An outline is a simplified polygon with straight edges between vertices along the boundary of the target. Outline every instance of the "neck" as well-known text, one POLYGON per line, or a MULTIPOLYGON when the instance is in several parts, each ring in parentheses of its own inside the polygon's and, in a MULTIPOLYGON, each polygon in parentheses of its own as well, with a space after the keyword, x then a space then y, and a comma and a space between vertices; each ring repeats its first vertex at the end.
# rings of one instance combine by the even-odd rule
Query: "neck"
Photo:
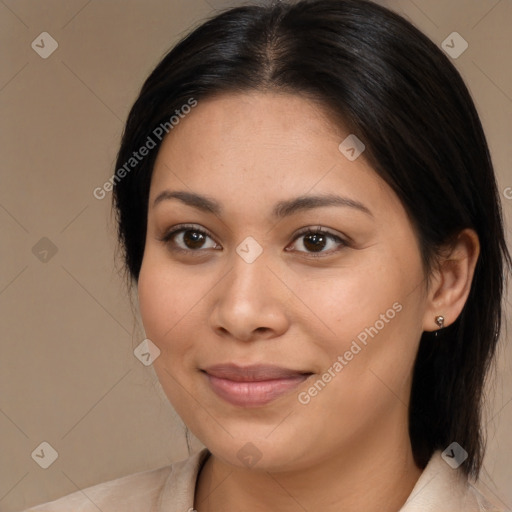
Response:
POLYGON ((287 512, 301 510, 329 512, 361 512, 397 512, 408 498, 422 471, 414 463, 407 430, 397 433, 396 423, 387 428, 379 426, 379 432, 372 438, 359 439, 342 450, 334 451, 317 463, 304 470, 274 473, 270 471, 241 468, 227 464, 212 454, 204 464, 197 481, 194 508, 201 512, 216 512, 230 510, 242 510, 249 512, 276 510, 287 512))

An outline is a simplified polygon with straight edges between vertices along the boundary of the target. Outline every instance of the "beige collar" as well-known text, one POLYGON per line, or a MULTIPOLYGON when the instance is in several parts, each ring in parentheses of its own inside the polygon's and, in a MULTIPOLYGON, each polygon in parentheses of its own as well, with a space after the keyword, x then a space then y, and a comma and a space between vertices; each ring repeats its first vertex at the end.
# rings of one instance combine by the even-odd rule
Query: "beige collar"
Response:
MULTIPOLYGON (((468 481, 461 470, 451 468, 441 457, 441 452, 437 450, 432 457, 413 489, 407 501, 399 512, 499 512, 500 509, 493 507, 468 481)), ((184 461, 174 463, 159 501, 157 512, 193 512, 195 488, 198 475, 202 466, 211 453, 205 448, 184 461)))

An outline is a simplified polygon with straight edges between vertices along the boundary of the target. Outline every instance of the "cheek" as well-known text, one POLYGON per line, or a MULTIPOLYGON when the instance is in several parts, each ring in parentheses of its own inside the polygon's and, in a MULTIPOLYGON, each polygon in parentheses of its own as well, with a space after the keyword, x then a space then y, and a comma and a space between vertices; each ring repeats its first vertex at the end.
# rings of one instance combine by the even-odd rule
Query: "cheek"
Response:
POLYGON ((322 332, 334 334, 337 338, 346 339, 347 335, 353 336, 378 320, 380 315, 393 306, 394 302, 399 301, 403 292, 395 279, 394 285, 390 285, 393 279, 382 278, 387 274, 375 270, 374 266, 366 266, 361 268, 351 267, 337 269, 320 280, 313 278, 307 281, 297 280, 296 285, 297 295, 311 310, 317 317, 315 324, 323 325, 322 332))
POLYGON ((138 284, 138 297, 140 312, 146 335, 150 339, 162 350, 166 349, 166 340, 171 338, 176 325, 186 312, 187 299, 183 292, 184 288, 177 273, 172 273, 167 269, 146 259, 142 263, 138 284))
POLYGON ((192 351, 194 338, 190 333, 196 333, 205 320, 201 313, 202 309, 201 302, 208 290, 209 282, 194 272, 186 272, 182 269, 177 269, 167 262, 160 262, 156 259, 149 257, 143 261, 138 282, 138 298, 141 317, 146 335, 161 351, 161 356, 154 361, 155 369, 163 365, 169 368, 173 367, 173 372, 191 364, 192 351))
MULTIPOLYGON (((367 272, 362 275, 353 275, 342 282, 344 289, 331 295, 331 302, 326 301, 325 305, 329 304, 330 316, 333 320, 331 326, 336 334, 335 341, 323 346, 329 356, 325 369, 336 376, 329 385, 330 389, 317 403, 318 407, 331 401, 341 409, 355 410, 362 404, 379 410, 401 403, 407 403, 411 376, 422 328, 423 289, 412 279, 406 279, 398 274, 387 273, 389 278, 367 272)), ((422 283, 421 273, 415 277, 422 283)), ((414 271, 407 276, 415 276, 414 271)))
MULTIPOLYGON (((168 307, 169 301, 169 296, 168 287, 162 285, 161 279, 159 279, 160 274, 152 265, 143 262, 139 276, 138 287, 138 298, 140 311, 142 320, 146 334, 153 342, 158 343, 164 332, 163 312, 168 307)), ((175 316, 170 312, 168 312, 170 317, 175 316)))
POLYGON ((160 356, 156 358, 152 365, 164 392, 175 410, 187 425, 193 427, 197 420, 197 412, 190 407, 191 397, 197 395, 192 386, 188 386, 184 389, 182 382, 186 382, 187 377, 192 369, 194 352, 190 335, 198 325, 197 310, 193 305, 197 303, 199 291, 191 285, 185 273, 170 269, 168 263, 159 265, 148 258, 143 262, 138 283, 138 295, 140 312, 146 335, 160 350, 160 356))
POLYGON ((366 264, 339 269, 321 281, 296 282, 298 294, 316 315, 313 323, 303 325, 309 332, 309 337, 317 347, 319 353, 325 353, 324 364, 329 365, 345 354, 350 361, 351 372, 360 373, 365 372, 369 365, 388 366, 392 361, 395 365, 403 359, 404 365, 412 365, 411 361, 414 357, 418 340, 422 330, 421 325, 423 301, 423 276, 420 265, 415 260, 400 262, 381 253, 366 264))

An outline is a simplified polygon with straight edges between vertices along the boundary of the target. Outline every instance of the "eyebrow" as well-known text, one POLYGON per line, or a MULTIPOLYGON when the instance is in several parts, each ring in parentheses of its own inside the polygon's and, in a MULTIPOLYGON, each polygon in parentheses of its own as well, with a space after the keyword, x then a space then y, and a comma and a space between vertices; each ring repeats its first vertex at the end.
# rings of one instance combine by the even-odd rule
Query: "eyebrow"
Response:
MULTIPOLYGON (((272 214, 275 218, 282 218, 287 217, 299 212, 321 207, 337 206, 353 208, 373 217, 373 213, 362 203, 356 200, 332 194, 324 194, 320 195, 304 195, 293 199, 277 202, 273 209, 272 214)), ((186 191, 174 191, 164 190, 155 199, 152 206, 154 208, 161 202, 169 200, 176 199, 187 205, 202 211, 220 216, 222 213, 223 209, 220 203, 209 197, 186 191)))

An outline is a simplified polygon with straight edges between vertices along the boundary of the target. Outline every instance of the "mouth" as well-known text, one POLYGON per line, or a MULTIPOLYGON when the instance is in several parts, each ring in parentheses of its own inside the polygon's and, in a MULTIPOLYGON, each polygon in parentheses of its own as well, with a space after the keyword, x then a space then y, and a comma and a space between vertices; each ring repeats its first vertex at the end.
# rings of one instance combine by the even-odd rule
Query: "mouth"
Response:
POLYGON ((240 407, 260 407, 293 390, 313 374, 310 372, 283 368, 271 365, 261 365, 243 366, 227 363, 212 366, 201 370, 206 376, 210 389, 219 397, 231 404, 240 407))

